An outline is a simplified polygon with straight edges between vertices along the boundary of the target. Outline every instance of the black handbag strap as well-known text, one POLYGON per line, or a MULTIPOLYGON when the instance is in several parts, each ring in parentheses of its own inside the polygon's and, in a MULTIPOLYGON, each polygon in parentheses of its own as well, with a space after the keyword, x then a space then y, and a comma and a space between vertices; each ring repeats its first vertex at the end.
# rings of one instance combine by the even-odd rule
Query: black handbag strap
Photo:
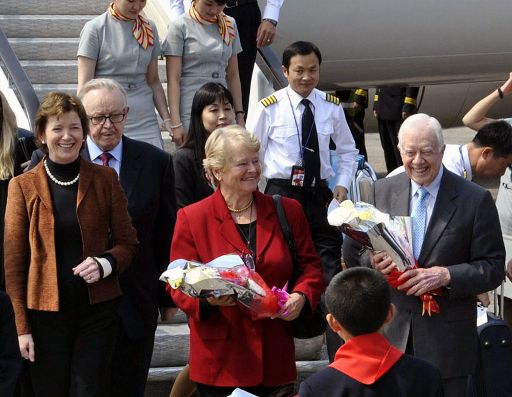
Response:
POLYGON ((294 273, 293 279, 296 279, 298 268, 298 261, 296 248, 295 241, 292 234, 282 203, 280 195, 276 194, 272 196, 276 209, 278 217, 282 232, 287 243, 292 257, 294 273))

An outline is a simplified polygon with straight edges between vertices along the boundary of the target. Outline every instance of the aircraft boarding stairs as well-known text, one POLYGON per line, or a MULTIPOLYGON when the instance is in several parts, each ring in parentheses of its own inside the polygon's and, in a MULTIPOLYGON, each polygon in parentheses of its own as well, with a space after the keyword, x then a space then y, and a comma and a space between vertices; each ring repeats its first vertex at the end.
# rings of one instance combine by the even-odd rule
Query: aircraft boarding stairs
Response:
MULTIPOLYGON (((69 0, 65 2, 58 0, 1 0, 0 5, 0 26, 31 82, 39 99, 51 91, 64 91, 72 94, 76 93, 77 68, 76 55, 80 31, 86 22, 106 10, 109 0, 69 0)), ((183 366, 188 362, 189 344, 189 331, 184 314, 180 312, 175 319, 168 323, 159 324, 156 332, 155 345, 148 381, 146 396, 157 397, 167 397, 172 383, 183 366)), ((297 364, 300 380, 327 365, 325 349, 322 337, 297 341, 297 364)), ((165 90, 165 62, 160 60, 159 71, 165 90)), ((166 138, 166 150, 173 151, 175 146, 166 138)), ((167 132, 163 132, 163 137, 168 138, 167 132)))

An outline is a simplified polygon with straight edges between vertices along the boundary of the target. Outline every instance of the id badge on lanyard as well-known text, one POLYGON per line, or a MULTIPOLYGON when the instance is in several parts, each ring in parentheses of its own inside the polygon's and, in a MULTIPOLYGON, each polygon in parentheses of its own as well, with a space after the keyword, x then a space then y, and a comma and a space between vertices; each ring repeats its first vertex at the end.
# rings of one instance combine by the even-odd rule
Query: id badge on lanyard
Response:
POLYGON ((296 128, 298 141, 299 145, 299 157, 294 165, 291 170, 290 181, 291 186, 296 187, 304 187, 305 175, 305 169, 303 165, 303 158, 304 150, 312 150, 312 149, 305 147, 301 142, 299 130, 292 103, 288 93, 287 94, 290 106, 294 120, 296 128))

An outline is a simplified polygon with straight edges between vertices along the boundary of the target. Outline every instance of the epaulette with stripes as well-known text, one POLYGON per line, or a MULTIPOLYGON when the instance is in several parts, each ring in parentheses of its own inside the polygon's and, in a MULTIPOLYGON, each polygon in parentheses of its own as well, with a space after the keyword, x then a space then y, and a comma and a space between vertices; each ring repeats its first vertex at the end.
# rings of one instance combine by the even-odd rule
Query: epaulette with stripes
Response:
POLYGON ((334 95, 326 93, 326 97, 325 98, 327 102, 333 103, 337 105, 340 105, 340 101, 338 97, 334 95))
POLYGON ((277 98, 273 94, 265 98, 260 101, 264 107, 267 107, 273 104, 277 103, 277 98))

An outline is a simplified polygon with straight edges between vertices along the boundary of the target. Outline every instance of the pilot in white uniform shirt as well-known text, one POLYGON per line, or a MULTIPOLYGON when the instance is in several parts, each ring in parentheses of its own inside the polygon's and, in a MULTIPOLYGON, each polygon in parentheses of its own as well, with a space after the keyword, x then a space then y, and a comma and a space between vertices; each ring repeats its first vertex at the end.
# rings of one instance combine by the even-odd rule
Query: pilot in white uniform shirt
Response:
MULTIPOLYGON (((248 130, 254 133, 261 143, 260 156, 262 163, 262 174, 265 178, 290 179, 292 167, 298 163, 301 157, 302 138, 301 133, 301 123, 304 107, 301 103, 302 97, 288 86, 259 102, 248 121, 248 130)), ((317 132, 320 155, 320 178, 324 180, 336 174, 336 185, 343 186, 348 190, 356 171, 356 157, 358 153, 349 128, 345 119, 343 108, 337 98, 314 88, 308 97, 312 105, 317 132), (337 159, 337 170, 331 168, 329 146, 331 138, 336 146, 333 154, 337 159)))

